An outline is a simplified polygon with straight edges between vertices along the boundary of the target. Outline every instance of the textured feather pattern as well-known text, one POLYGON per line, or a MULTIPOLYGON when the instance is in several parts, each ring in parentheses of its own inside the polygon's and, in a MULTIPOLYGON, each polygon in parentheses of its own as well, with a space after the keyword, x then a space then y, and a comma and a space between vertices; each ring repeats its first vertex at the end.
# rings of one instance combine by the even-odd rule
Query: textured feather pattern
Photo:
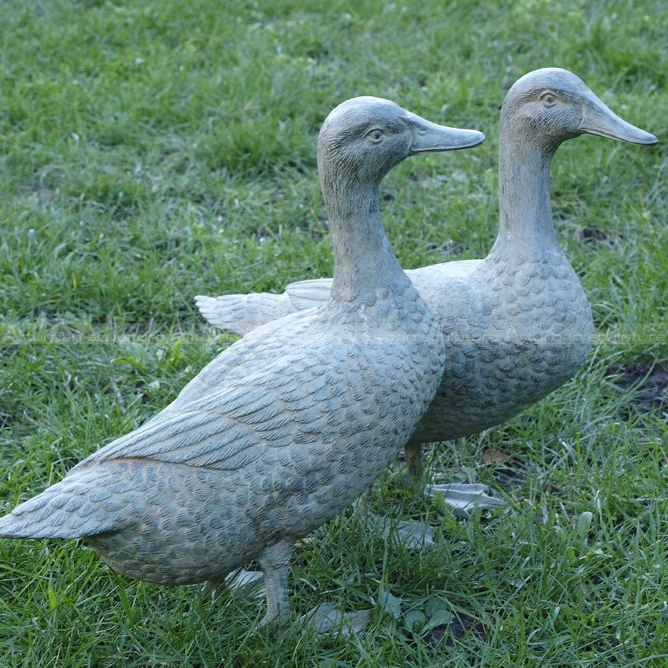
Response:
POLYGON ((303 536, 341 511, 363 492, 403 446, 435 392, 444 361, 438 324, 409 284, 398 294, 384 289, 374 305, 340 310, 327 307, 295 316, 237 342, 206 367, 165 410, 137 430, 107 445, 74 467, 63 480, 0 519, 0 535, 7 537, 84 537, 114 569, 127 575, 168 585, 217 579, 261 553, 268 544, 303 536), (296 335, 301 343, 286 353, 296 335), (377 383, 379 369, 385 382, 377 383))
POLYGON ((483 261, 467 278, 466 285, 450 292, 454 297, 445 309, 447 291, 438 296, 431 293, 429 286, 420 284, 421 275, 411 277, 427 301, 438 314, 445 338, 448 357, 447 370, 431 405, 416 429, 414 441, 429 442, 464 436, 503 422, 548 394, 571 378, 585 361, 593 334, 593 320, 584 290, 563 253, 557 248, 539 261, 529 260, 508 266, 483 261))

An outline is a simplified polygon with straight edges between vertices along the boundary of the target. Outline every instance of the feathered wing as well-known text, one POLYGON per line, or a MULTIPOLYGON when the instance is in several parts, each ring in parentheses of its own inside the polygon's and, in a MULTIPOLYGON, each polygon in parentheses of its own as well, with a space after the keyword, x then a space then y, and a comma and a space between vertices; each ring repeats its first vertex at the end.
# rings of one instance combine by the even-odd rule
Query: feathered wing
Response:
POLYGON ((290 398, 300 385, 304 406, 317 406, 308 396, 308 381, 294 379, 294 369, 285 368, 283 374, 276 368, 284 364, 275 364, 262 371, 222 387, 213 388, 205 395, 182 404, 174 411, 171 405, 141 427, 98 450, 72 469, 71 473, 95 463, 120 459, 148 459, 159 462, 222 470, 229 470, 241 468, 262 457, 267 448, 276 448, 292 443, 300 425, 307 421, 318 422, 318 409, 301 408, 290 398))
MULTIPOLYGON (((167 411, 178 411, 186 409, 193 401, 216 392, 221 388, 259 372, 266 370, 268 366, 276 363, 278 359, 286 356, 286 340, 297 341, 309 341, 309 345, 322 337, 322 330, 313 326, 314 316, 310 313, 298 312, 257 328, 224 350, 198 373, 181 391, 175 400, 159 414, 152 419, 154 420, 167 411)), ((299 355, 294 364, 300 364, 299 355)), ((288 359, 287 364, 293 363, 288 359)))

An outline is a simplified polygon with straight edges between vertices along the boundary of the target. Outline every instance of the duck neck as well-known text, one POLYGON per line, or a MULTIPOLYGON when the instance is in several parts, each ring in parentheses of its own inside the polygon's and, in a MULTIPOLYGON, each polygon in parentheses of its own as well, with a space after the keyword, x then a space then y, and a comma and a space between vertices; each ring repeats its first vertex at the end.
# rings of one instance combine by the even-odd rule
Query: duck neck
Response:
POLYGON ((379 183, 363 183, 343 178, 340 174, 321 178, 323 195, 328 215, 334 254, 334 276, 331 298, 339 302, 350 302, 376 295, 381 288, 389 288, 391 293, 406 286, 410 283, 394 254, 385 233, 379 212, 378 191, 379 183))
POLYGON ((541 144, 533 134, 514 130, 502 121, 499 138, 499 183, 500 227, 498 236, 490 255, 497 258, 530 259, 540 260, 549 252, 559 248, 553 225, 550 200, 550 166, 557 146, 541 144))

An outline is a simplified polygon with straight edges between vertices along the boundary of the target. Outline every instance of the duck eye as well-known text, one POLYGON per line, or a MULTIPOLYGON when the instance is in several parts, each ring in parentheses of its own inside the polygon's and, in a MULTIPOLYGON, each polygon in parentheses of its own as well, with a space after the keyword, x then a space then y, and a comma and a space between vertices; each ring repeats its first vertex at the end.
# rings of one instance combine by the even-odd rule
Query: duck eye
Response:
POLYGON ((555 94, 549 91, 543 92, 540 97, 540 100, 545 108, 550 108, 556 105, 558 100, 555 94))
POLYGON ((383 138, 384 132, 379 128, 374 128, 367 133, 366 138, 375 143, 379 142, 383 138))

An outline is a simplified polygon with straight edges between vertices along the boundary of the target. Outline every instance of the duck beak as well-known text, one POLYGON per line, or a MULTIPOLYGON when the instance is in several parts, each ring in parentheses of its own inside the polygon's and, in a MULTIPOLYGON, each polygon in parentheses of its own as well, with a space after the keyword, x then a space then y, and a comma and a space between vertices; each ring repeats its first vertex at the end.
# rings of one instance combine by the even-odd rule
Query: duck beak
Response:
POLYGON ((436 124, 409 112, 408 119, 413 135, 413 141, 410 148, 410 155, 426 152, 433 152, 464 149, 478 146, 484 141, 485 137, 483 133, 473 130, 453 128, 436 124))
POLYGON ((608 108, 593 92, 589 91, 589 94, 585 97, 582 110, 583 115, 579 127, 581 132, 613 139, 630 144, 648 146, 657 144, 658 140, 655 136, 625 121, 608 108))

